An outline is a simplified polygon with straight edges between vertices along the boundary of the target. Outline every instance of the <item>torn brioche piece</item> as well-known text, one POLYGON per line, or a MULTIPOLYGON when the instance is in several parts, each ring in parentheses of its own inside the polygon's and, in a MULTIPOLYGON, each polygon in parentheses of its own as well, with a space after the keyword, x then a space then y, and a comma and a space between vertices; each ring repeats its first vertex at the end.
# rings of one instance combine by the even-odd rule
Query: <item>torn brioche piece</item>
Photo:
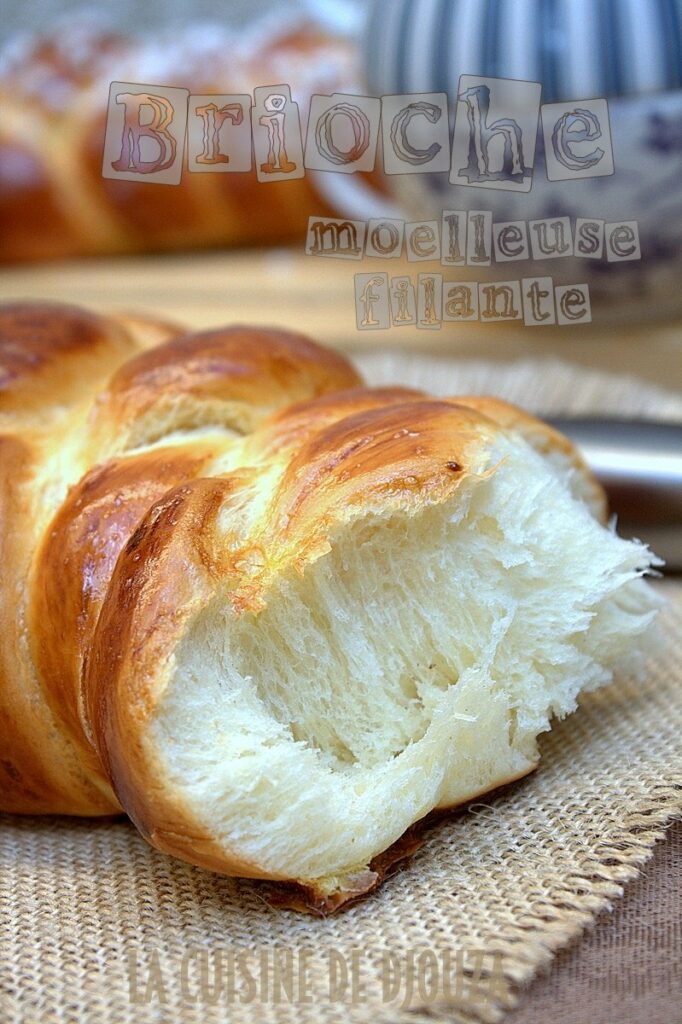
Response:
POLYGON ((525 775, 538 764, 537 736, 575 709, 579 693, 609 683, 620 669, 636 670, 639 642, 655 615, 659 600, 643 577, 656 561, 647 549, 604 526, 605 497, 567 440, 509 405, 488 399, 435 400, 404 390, 359 389, 310 400, 277 412, 248 435, 210 452, 199 477, 173 486, 145 515, 119 556, 104 598, 82 677, 82 714, 91 741, 121 805, 156 848, 222 873, 287 883, 298 893, 295 903, 326 912, 376 886, 391 858, 409 849, 415 823, 525 775))
POLYGON ((120 813, 121 807, 89 736, 91 727, 84 710, 81 678, 92 647, 92 637, 118 555, 149 508, 171 488, 208 473, 217 456, 275 412, 293 403, 358 385, 360 378, 345 358, 294 332, 237 325, 189 334, 145 316, 107 316, 56 302, 18 302, 0 306, 0 699, 0 811, 89 815, 120 813))

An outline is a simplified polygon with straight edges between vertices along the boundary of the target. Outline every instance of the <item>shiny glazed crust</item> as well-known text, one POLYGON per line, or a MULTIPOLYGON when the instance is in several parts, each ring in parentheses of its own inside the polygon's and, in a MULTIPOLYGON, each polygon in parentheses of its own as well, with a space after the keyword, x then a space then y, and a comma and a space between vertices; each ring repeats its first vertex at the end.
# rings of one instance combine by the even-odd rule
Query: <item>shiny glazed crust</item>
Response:
MULTIPOLYGON (((330 538, 358 514, 414 511, 452 499, 464 479, 482 472, 481 456, 495 438, 517 431, 543 454, 558 452, 571 460, 600 515, 604 496, 568 442, 534 418, 496 399, 434 399, 408 388, 366 389, 346 359, 300 336, 264 328, 233 327, 192 334, 134 318, 109 318, 55 304, 16 305, 0 310, 0 549, 4 570, 0 585, 0 808, 25 813, 112 814, 124 809, 147 839, 159 849, 221 873, 289 882, 224 848, 200 822, 180 792, 168 784, 150 736, 150 723, 170 678, 171 657, 192 620, 220 590, 236 614, 261 611, 277 581, 292 569, 299 573, 329 549, 330 538), (149 349, 160 334, 169 340, 149 349)), ((393 864, 414 850, 418 835, 412 832, 333 894, 311 887, 279 890, 279 902, 326 913, 376 887, 393 864)), ((498 786, 533 769, 530 763, 514 776, 495 779, 498 786)))
POLYGON ((0 761, 0 806, 7 811, 85 814, 111 813, 121 809, 87 737, 89 726, 82 716, 81 675, 116 560, 142 516, 174 486, 192 480, 231 439, 249 430, 272 411, 288 403, 358 384, 357 374, 343 358, 296 334, 242 326, 184 336, 158 323, 155 334, 175 335, 165 344, 145 352, 151 326, 149 322, 121 321, 60 304, 10 304, 0 309, 0 551, 4 570, 0 587, 0 730, 3 740, 0 761), (126 455, 133 427, 139 427, 134 444, 158 430, 193 427, 205 410, 213 417, 221 433, 188 435, 187 442, 126 455))

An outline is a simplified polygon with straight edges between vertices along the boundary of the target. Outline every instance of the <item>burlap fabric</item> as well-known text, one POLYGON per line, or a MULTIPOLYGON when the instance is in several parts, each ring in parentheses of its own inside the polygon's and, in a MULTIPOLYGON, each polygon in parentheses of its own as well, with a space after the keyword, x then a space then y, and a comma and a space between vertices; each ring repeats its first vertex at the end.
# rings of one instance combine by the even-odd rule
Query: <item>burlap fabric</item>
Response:
MULTIPOLYGON (((518 989, 611 903, 637 874, 669 821, 682 810, 682 583, 658 583, 667 600, 644 685, 625 678, 583 700, 579 711, 541 739, 542 765, 534 775, 434 826, 410 865, 390 879, 380 893, 339 916, 321 920, 272 909, 257 884, 222 878, 167 858, 148 847, 126 821, 5 818, 0 821, 0 1020, 5 1024, 50 1024, 88 1021, 118 1024, 176 1021, 198 1024, 218 1022, 371 1022, 498 1021, 515 1002, 518 989)), ((559 364, 458 364, 403 355, 370 354, 359 360, 372 382, 405 382, 441 393, 488 392, 508 398, 540 412, 600 411, 682 418, 682 400, 624 378, 612 378, 559 364)))
POLYGON ((561 950, 548 966, 538 974, 522 992, 518 1006, 505 1017, 504 1024, 585 1024, 585 1008, 589 1006, 589 1024, 679 1024, 682 1019, 682 914, 682 820, 678 820, 667 830, 665 840, 656 844, 651 860, 644 866, 639 877, 626 886, 624 895, 596 918, 594 925, 568 947, 561 950))

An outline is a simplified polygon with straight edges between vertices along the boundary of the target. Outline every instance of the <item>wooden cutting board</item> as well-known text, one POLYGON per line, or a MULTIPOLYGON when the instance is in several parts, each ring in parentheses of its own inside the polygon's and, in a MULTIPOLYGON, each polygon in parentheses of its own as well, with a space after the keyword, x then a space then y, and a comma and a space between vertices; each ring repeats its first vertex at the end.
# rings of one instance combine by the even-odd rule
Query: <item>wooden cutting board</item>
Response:
MULTIPOLYGON (((527 328, 507 325, 444 324, 440 330, 420 330, 408 327, 359 332, 355 322, 353 274, 374 269, 343 260, 311 258, 298 250, 276 249, 270 250, 96 259, 4 269, 0 273, 0 299, 39 298, 80 303, 103 311, 121 309, 154 313, 197 329, 230 322, 266 323, 301 330, 321 341, 348 350, 374 346, 415 348, 471 359, 555 358, 618 373, 630 373, 669 388, 682 388, 682 323, 637 325, 606 330, 583 325, 577 328, 527 328)), ((414 274, 414 264, 390 268, 393 274, 414 274)))

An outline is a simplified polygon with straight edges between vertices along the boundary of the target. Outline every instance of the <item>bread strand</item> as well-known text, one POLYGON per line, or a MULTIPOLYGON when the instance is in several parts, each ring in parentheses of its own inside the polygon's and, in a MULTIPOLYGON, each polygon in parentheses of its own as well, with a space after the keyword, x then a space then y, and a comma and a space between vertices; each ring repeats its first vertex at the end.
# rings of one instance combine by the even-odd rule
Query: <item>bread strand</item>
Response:
POLYGON ((80 696, 81 671, 117 556, 147 509, 175 484, 194 478, 234 438, 253 429, 269 412, 293 401, 360 383, 357 374, 344 359, 296 334, 265 329, 236 327, 184 336, 163 324, 134 318, 107 318, 66 306, 46 304, 10 305, 0 310, 0 539, 4 577, 0 592, 0 725, 4 743, 0 766, 2 808, 12 811, 87 814, 110 813, 120 808, 86 735, 80 696), (142 345, 169 332, 174 335, 168 343, 140 352, 142 345), (163 444, 164 438, 179 430, 187 434, 182 443, 163 444))

